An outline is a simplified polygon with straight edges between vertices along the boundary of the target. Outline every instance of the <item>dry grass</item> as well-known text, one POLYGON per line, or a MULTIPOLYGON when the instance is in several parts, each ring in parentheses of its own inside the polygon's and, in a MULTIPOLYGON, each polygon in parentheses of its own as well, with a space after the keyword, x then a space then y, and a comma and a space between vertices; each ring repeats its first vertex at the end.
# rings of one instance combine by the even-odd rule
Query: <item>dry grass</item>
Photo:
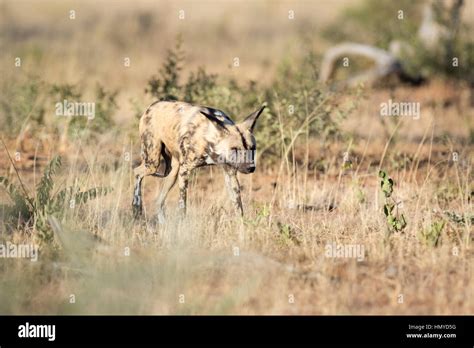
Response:
MULTIPOLYGON (((191 189, 190 213, 184 222, 175 217, 176 198, 172 196, 168 207, 169 221, 163 228, 151 224, 153 190, 160 179, 147 179, 145 185, 147 219, 142 224, 132 221, 129 207, 132 192, 130 163, 122 162, 117 170, 100 170, 108 156, 80 150, 77 162, 68 163, 66 172, 61 177, 68 182, 79 180, 84 188, 103 184, 115 188, 111 195, 91 203, 82 210, 72 210, 62 222, 65 231, 73 234, 73 243, 65 247, 66 259, 52 265, 45 249, 37 265, 21 260, 1 261, 8 277, 2 277, 2 313, 213 313, 368 314, 409 313, 464 314, 473 312, 472 285, 472 228, 450 222, 443 233, 440 247, 425 246, 416 234, 433 221, 444 217, 440 212, 444 209, 460 212, 473 212, 465 194, 472 183, 471 167, 452 165, 442 171, 435 161, 411 176, 409 171, 391 172, 397 182, 396 190, 408 222, 408 229, 387 239, 376 170, 340 172, 340 159, 334 158, 326 174, 311 172, 293 179, 284 174, 274 187, 275 173, 270 170, 242 178, 246 216, 243 224, 228 208, 221 175, 216 169, 202 170, 191 189), (341 244, 359 244, 365 248, 365 260, 326 258, 324 246, 334 242, 341 244), (332 212, 317 208, 313 212, 294 209, 289 202, 323 207, 330 197, 337 206, 332 212), (445 207, 440 207, 435 198, 443 193, 444 185, 459 193, 445 207), (81 243, 81 233, 98 235, 104 242, 81 243), (76 304, 68 304, 70 294, 76 295, 76 304), (404 295, 404 303, 397 303, 399 294, 404 295), (289 233, 284 233, 280 224, 288 226, 289 233), (453 255, 453 246, 459 249, 459 256, 453 255), (182 293, 185 297, 185 304, 178 302, 182 293), (125 256, 126 248, 130 248, 130 256, 125 256), (292 294, 295 303, 288 303, 292 294), (261 213, 265 205, 268 213, 261 213)), ((27 237, 20 231, 9 238, 24 242, 27 237)))
MULTIPOLYGON (((123 314, 474 314, 473 224, 458 224, 449 219, 443 211, 473 216, 473 144, 468 140, 474 109, 469 103, 469 88, 437 80, 419 89, 401 87, 390 90, 365 90, 367 96, 342 126, 352 140, 322 145, 317 138, 294 146, 295 158, 261 165, 254 175, 241 176, 245 214, 243 222, 233 214, 224 189, 222 174, 218 168, 201 169, 191 182, 189 215, 184 221, 176 215, 176 191, 168 198, 168 223, 164 226, 153 225, 155 188, 159 187, 159 178, 145 178, 145 220, 137 222, 131 219, 132 168, 138 157, 138 145, 128 138, 128 132, 103 134, 98 144, 72 139, 56 183, 83 187, 110 186, 115 191, 78 209, 70 209, 55 230, 65 238, 60 251, 43 245, 38 263, 20 259, 0 259, 0 314, 40 313, 123 314), (383 167, 395 181, 395 195, 408 222, 405 231, 388 235, 377 173, 383 167), (379 120, 379 104, 390 98, 417 100, 422 104, 421 120, 404 119, 399 123, 379 120), (332 243, 364 246, 364 260, 325 257, 325 247, 332 243), (418 234, 436 221, 446 221, 438 247, 426 245, 418 234), (353 168, 343 169, 343 152, 349 151, 353 168), (131 161, 124 160, 125 151, 132 151, 131 161), (451 161, 454 150, 460 161, 451 161), (70 303, 70 294, 75 295, 75 303, 70 303), (305 165, 306 150, 310 161, 305 165)), ((35 64, 26 61, 25 71, 38 71, 51 82, 78 82, 91 87, 97 79, 121 90, 116 118, 128 128, 131 123, 130 98, 147 104, 142 89, 180 30, 184 34, 189 60, 186 70, 204 64, 216 73, 244 80, 251 78, 268 82, 276 70, 276 58, 301 56, 304 30, 319 31, 348 1, 283 2, 229 2, 224 6, 213 1, 198 5, 194 2, 157 3, 157 11, 174 15, 153 17, 150 28, 141 28, 136 19, 155 6, 155 2, 134 2, 133 10, 126 2, 107 1, 96 7, 94 2, 45 2, 7 1, 2 4, 8 11, 9 33, 3 35, 0 48, 8 48, 0 63, 12 60, 20 49, 41 51, 35 64), (77 30, 64 20, 53 21, 54 16, 64 16, 71 6, 78 11, 77 30), (294 23, 274 19, 287 16, 287 6, 295 7, 302 20, 294 23), (122 56, 132 55, 132 69, 122 72, 122 56), (182 24, 173 18, 182 7, 190 19, 182 24), (229 67, 235 55, 244 63, 238 72, 229 67), (16 44, 6 40, 10 37, 18 37, 16 44)), ((30 138, 19 168, 26 185, 31 188, 37 183, 44 162, 34 162, 34 156, 49 158, 57 152, 54 138, 39 142, 46 133, 30 138)), ((1 224, 0 242, 37 243, 34 231, 16 229, 12 232, 1 224)), ((11 174, 11 167, 2 149, 0 175, 11 174)), ((1 130, 11 152, 16 149, 16 137, 1 130)), ((10 201, 0 192, 2 206, 10 201)), ((10 78, 17 72, 4 68, 10 78)), ((309 45, 321 43, 317 37, 309 45)))

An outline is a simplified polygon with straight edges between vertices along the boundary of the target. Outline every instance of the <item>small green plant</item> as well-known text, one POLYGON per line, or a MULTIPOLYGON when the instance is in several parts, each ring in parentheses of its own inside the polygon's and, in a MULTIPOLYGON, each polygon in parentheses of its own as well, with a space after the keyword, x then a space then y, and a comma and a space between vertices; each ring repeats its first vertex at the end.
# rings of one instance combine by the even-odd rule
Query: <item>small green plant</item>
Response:
POLYGON ((256 214, 255 218, 251 219, 244 218, 244 223, 250 226, 255 227, 259 226, 263 221, 268 221, 268 217, 270 216, 270 210, 268 205, 263 205, 256 211, 256 214))
POLYGON ((279 222, 276 223, 276 224, 278 228, 278 231, 282 239, 285 243, 291 242, 297 245, 301 245, 299 240, 295 234, 295 232, 291 225, 279 222))
POLYGON ((359 183, 356 181, 352 184, 354 185, 353 190, 356 200, 359 204, 363 204, 366 203, 367 200, 366 195, 364 191, 361 187, 359 183))
POLYGON ((438 245, 441 234, 442 231, 445 225, 444 221, 438 222, 440 221, 436 221, 429 226, 429 228, 423 230, 419 233, 419 237, 423 242, 429 246, 434 247, 438 245))
POLYGON ((45 242, 51 242, 53 239, 53 233, 47 221, 49 215, 61 218, 65 211, 65 206, 74 207, 87 203, 87 201, 107 194, 113 189, 98 187, 83 191, 72 186, 67 187, 53 193, 54 181, 53 176, 61 168, 61 156, 55 156, 46 167, 39 183, 36 188, 35 195, 30 195, 23 184, 19 175, 20 186, 13 185, 7 177, 0 176, 0 184, 5 190, 14 204, 7 209, 12 222, 16 222, 24 227, 32 226, 38 233, 38 237, 45 242))
POLYGON ((383 211, 387 221, 389 232, 399 232, 403 231, 407 224, 406 220, 403 214, 398 214, 398 204, 392 197, 394 181, 385 172, 381 170, 379 173, 379 177, 382 179, 380 183, 381 189, 384 194, 385 198, 385 203, 383 207, 383 211))

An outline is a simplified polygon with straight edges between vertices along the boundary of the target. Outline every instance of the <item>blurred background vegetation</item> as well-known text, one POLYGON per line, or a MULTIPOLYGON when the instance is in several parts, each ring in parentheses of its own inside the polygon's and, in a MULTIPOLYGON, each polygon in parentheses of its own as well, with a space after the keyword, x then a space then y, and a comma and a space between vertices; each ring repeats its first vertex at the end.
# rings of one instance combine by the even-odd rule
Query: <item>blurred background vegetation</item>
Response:
MULTIPOLYGON (((416 35, 422 16, 424 1, 380 1, 372 0, 327 2, 322 0, 303 2, 275 1, 259 1, 251 6, 246 2, 233 1, 217 6, 215 1, 194 2, 138 1, 132 6, 123 1, 75 2, 3 1, 1 5, 0 39, 2 79, 0 83, 0 118, 4 135, 23 136, 25 132, 40 129, 63 141, 79 133, 90 138, 109 130, 122 130, 136 141, 136 132, 132 131, 147 104, 156 99, 172 98, 219 107, 238 120, 264 102, 268 103, 258 135, 262 153, 280 155, 281 149, 275 149, 276 142, 291 143, 292 134, 278 134, 296 127, 311 118, 307 131, 309 135, 321 135, 324 142, 327 137, 342 137, 338 123, 345 119, 353 106, 341 106, 334 92, 317 83, 321 57, 327 47, 342 41, 350 41, 372 45, 386 49, 393 40, 408 42, 417 52, 404 61, 408 70, 417 72, 429 78, 456 79, 472 85, 474 80, 472 65, 474 61, 472 3, 466 0, 455 37, 434 53, 424 50, 416 35), (53 116, 54 104, 67 98, 97 102, 96 117, 91 123, 84 118, 65 119, 53 116), (459 58, 459 67, 453 68, 450 63, 451 55, 459 58), (400 9, 404 12, 403 22, 398 19, 397 14, 400 9), (14 66, 16 57, 21 58, 21 67, 14 66)), ((439 23, 448 26, 453 25, 450 15, 441 9, 434 13, 439 23)), ((359 57, 350 69, 358 69, 369 63, 359 57)), ((436 9, 446 4, 438 1, 436 9)))
MULTIPOLYGON (((474 0, 465 0, 458 21, 448 10, 456 0, 433 1, 434 17, 441 26, 457 28, 449 39, 430 51, 417 35, 427 1, 357 0, 325 0, 303 1, 272 0, 186 1, 145 0, 63 1, 3 0, 0 4, 0 134, 29 193, 11 202, 8 190, 0 190, 0 240, 34 242, 41 229, 49 244, 53 234, 63 237, 62 249, 43 247, 42 262, 30 267, 16 260, 0 261, 0 313, 289 313, 424 313, 472 313, 473 302, 467 300, 473 279, 468 267, 473 196, 474 100, 474 0), (223 212, 220 188, 208 185, 215 175, 211 167, 206 178, 192 177, 203 189, 194 191, 191 199, 200 207, 185 224, 173 222, 150 233, 148 224, 133 222, 130 213, 133 168, 139 159, 138 119, 149 104, 158 99, 177 99, 219 108, 238 121, 264 103, 268 104, 257 125, 258 175, 242 177, 247 220, 241 226, 223 212), (330 46, 349 41, 389 50, 393 42, 402 42, 412 48, 400 53, 405 68, 427 80, 420 87, 399 82, 343 89, 319 81, 322 58, 330 46), (380 203, 377 172, 383 165, 396 184, 397 198, 406 203, 407 231, 385 244, 385 216, 373 213, 380 203), (370 245, 370 261, 362 267, 346 263, 347 269, 321 256, 320 251, 329 240, 370 245), (419 120, 380 117, 380 104, 390 99, 420 102, 422 114, 419 120), (95 103, 95 118, 55 116, 55 104, 64 100, 95 103), (403 308, 390 298, 401 289, 411 292, 412 303, 403 308), (229 253, 236 244, 249 252, 243 269, 229 253), (181 306, 175 299, 186 287, 193 296, 190 307, 181 306), (73 292, 89 304, 73 307, 63 301, 73 292), (300 291, 297 303, 289 310, 286 292, 300 291), (78 208, 70 210, 62 192, 77 198, 78 208), (464 254, 458 259, 450 258, 453 244, 464 254), (137 259, 124 259, 124 247, 130 247, 137 259), (386 270, 404 269, 394 276, 382 276, 386 270), (297 264, 299 271, 291 273, 285 262, 297 264), (25 223, 17 214, 23 210, 30 220, 25 223), (455 285, 458 296, 445 296, 455 285), (458 68, 451 64, 453 55, 460 59, 458 68), (311 272, 315 264, 323 279, 311 272), (259 254, 268 254, 282 262, 273 261, 259 254), (431 296, 434 283, 441 292, 431 296), (241 241, 242 229, 251 238, 241 241), (50 296, 56 290, 61 296, 50 296)), ((0 152, 0 172, 22 192, 14 169, 4 149, 0 152)), ((350 69, 338 69, 337 80, 374 65, 362 57, 351 57, 350 69)), ((144 199, 152 200, 149 185, 144 199)))

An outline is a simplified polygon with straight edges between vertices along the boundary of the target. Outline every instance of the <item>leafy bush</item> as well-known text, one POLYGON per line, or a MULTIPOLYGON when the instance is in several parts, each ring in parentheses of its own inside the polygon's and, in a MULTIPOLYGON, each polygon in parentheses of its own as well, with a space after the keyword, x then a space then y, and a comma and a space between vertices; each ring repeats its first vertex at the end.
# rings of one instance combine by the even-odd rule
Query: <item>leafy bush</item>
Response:
MULTIPOLYGON (((85 136, 90 136, 98 133, 102 133, 110 129, 113 124, 113 115, 118 108, 116 100, 119 91, 109 91, 99 84, 97 84, 95 90, 95 97, 92 99, 95 104, 95 113, 94 118, 90 120, 86 117, 71 117, 67 119, 65 131, 69 137, 78 135, 85 136)), ((50 91, 50 95, 53 99, 54 103, 58 102, 62 103, 64 99, 71 102, 83 102, 83 94, 79 86, 68 84, 63 84, 59 85, 52 85, 50 91)))
POLYGON ((207 74, 204 68, 200 67, 202 68, 198 68, 197 72, 191 72, 187 81, 183 88, 184 90, 183 100, 191 103, 201 101, 207 101, 210 94, 212 90, 216 88, 216 83, 217 75, 207 74))
MULTIPOLYGON (((341 95, 326 88, 318 83, 319 70, 317 63, 320 59, 311 51, 298 65, 287 62, 281 64, 279 72, 271 90, 267 90, 266 94, 270 105, 275 109, 280 108, 281 116, 284 129, 290 131, 282 136, 285 143, 291 142, 293 137, 289 134, 300 131, 309 136, 318 136, 322 142, 341 136, 340 124, 354 108, 358 99, 356 95, 351 104, 346 106, 339 105, 341 95)), ((358 91, 352 92, 347 93, 358 93, 358 91)))
POLYGON ((232 95, 231 90, 237 87, 233 84, 231 89, 216 86, 217 76, 213 74, 208 74, 203 67, 198 68, 196 72, 191 72, 185 82, 181 83, 181 74, 185 57, 182 47, 182 41, 179 37, 175 47, 169 50, 166 58, 162 66, 159 70, 159 74, 151 77, 145 90, 146 93, 150 94, 158 100, 179 100, 191 103, 199 103, 203 105, 209 104, 209 105, 217 103, 221 101, 223 105, 229 105, 225 102, 232 95))
POLYGON ((276 157, 290 156, 297 139, 303 135, 312 136, 317 135, 321 137, 323 142, 328 138, 341 135, 339 123, 350 113, 351 107, 343 109, 335 102, 336 94, 317 84, 318 77, 317 58, 312 52, 299 64, 282 63, 277 76, 268 88, 260 86, 253 80, 244 85, 240 85, 234 80, 218 81, 217 76, 206 72, 202 67, 195 72, 191 72, 183 83, 181 75, 182 67, 185 57, 182 47, 182 42, 179 38, 175 47, 169 51, 158 75, 152 76, 148 82, 145 91, 159 100, 177 100, 222 108, 232 116, 244 117, 258 106, 265 102, 268 106, 260 117, 257 127, 256 137, 259 145, 259 157, 269 160, 276 157))
POLYGON ((2 129, 10 134, 17 134, 24 125, 28 122, 32 122, 35 126, 42 125, 44 121, 45 110, 43 104, 44 95, 41 92, 45 85, 41 80, 34 76, 29 76, 26 80, 15 83, 2 83, 0 94, 0 123, 2 123, 2 129))
POLYGON ((184 60, 184 53, 182 49, 182 39, 178 38, 177 42, 174 48, 169 50, 168 51, 166 59, 159 71, 159 76, 155 75, 151 77, 145 90, 145 92, 150 94, 156 98, 162 100, 170 99, 173 100, 177 100, 181 96, 182 90, 179 84, 179 79, 182 68, 182 64, 184 60))
POLYGON ((109 128, 114 124, 113 117, 114 114, 118 108, 116 100, 118 94, 117 90, 113 91, 109 91, 99 84, 97 84, 96 87, 95 96, 94 100, 96 104, 95 113, 95 117, 89 128, 92 132, 101 133, 111 129, 109 128))
POLYGON ((66 206, 73 207, 84 204, 89 200, 105 195, 112 190, 109 188, 97 187, 83 191, 72 186, 67 187, 53 193, 54 181, 53 176, 61 168, 61 157, 55 156, 46 167, 39 183, 36 188, 35 196, 31 196, 26 190, 19 175, 20 186, 13 185, 7 177, 0 176, 0 184, 5 190, 13 202, 13 205, 9 207, 7 216, 10 217, 10 225, 17 222, 24 227, 32 226, 38 231, 40 239, 46 242, 50 242, 53 238, 53 234, 47 221, 48 216, 52 215, 59 218, 64 214, 66 206))

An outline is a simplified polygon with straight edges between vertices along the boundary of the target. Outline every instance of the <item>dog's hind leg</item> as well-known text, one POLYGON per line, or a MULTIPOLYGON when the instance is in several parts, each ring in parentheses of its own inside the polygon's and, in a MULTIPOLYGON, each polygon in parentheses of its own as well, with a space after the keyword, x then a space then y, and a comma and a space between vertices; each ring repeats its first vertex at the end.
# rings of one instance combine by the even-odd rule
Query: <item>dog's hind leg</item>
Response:
POLYGON ((141 187, 142 181, 145 176, 153 174, 155 170, 149 170, 151 169, 144 164, 146 163, 142 163, 142 164, 134 169, 135 184, 134 188, 132 205, 134 218, 138 218, 142 213, 143 208, 142 197, 141 187))
MULTIPOLYGON (((165 175, 159 173, 160 164, 162 156, 162 150, 164 146, 160 139, 156 139, 150 132, 146 132, 141 135, 142 144, 141 145, 142 164, 134 169, 135 184, 134 189, 132 206, 134 218, 138 218, 142 213, 143 207, 141 187, 142 181, 145 176, 154 175, 163 177, 165 175)), ((167 175, 168 167, 167 163, 169 160, 165 157, 165 165, 164 174, 167 175)))
POLYGON ((179 170, 179 162, 172 157, 171 161, 169 174, 164 180, 162 188, 157 201, 157 212, 158 220, 159 224, 165 224, 164 207, 164 203, 166 199, 169 192, 173 187, 175 185, 179 170))

